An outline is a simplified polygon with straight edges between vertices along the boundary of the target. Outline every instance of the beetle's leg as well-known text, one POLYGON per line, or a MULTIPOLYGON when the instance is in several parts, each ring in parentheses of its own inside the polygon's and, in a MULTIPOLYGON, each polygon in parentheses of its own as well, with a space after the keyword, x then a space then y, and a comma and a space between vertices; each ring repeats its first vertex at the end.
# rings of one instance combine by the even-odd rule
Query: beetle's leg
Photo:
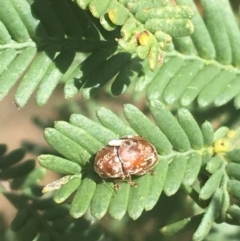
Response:
POLYGON ((149 175, 155 175, 156 173, 156 171, 155 170, 154 170, 147 171, 151 174, 149 175))
POLYGON ((136 187, 137 187, 137 183, 133 181, 132 182, 131 176, 131 174, 128 178, 127 182, 131 185, 129 186, 136 187))

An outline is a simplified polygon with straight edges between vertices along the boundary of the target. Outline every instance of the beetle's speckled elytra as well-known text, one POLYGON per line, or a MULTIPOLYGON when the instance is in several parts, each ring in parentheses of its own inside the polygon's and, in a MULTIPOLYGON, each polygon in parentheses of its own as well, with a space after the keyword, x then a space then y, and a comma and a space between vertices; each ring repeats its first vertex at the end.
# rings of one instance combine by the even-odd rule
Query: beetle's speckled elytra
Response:
POLYGON ((120 179, 124 179, 129 178, 131 185, 135 186, 134 182, 131 181, 131 176, 134 175, 140 176, 143 175, 149 171, 156 165, 158 161, 158 157, 157 152, 155 148, 152 144, 142 137, 138 136, 125 136, 120 138, 112 140, 106 145, 100 149, 96 155, 95 159, 94 168, 101 178, 105 179, 109 178, 120 179))

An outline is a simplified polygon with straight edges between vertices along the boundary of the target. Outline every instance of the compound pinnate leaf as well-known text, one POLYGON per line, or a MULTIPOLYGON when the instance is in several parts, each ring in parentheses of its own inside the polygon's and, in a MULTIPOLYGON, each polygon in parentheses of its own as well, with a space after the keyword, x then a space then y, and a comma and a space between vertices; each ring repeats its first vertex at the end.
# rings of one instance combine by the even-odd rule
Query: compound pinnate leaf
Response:
MULTIPOLYGON (((46 191, 50 191, 55 190, 55 202, 64 202, 76 189, 70 209, 70 215, 76 218, 82 217, 89 207, 92 215, 98 219, 102 218, 108 211, 111 216, 117 219, 121 219, 126 212, 131 218, 136 219, 141 215, 143 211, 152 209, 157 202, 163 190, 168 195, 172 195, 176 193, 182 184, 190 187, 194 182, 199 174, 202 163, 207 163, 211 158, 210 152, 207 159, 204 155, 202 156, 190 148, 191 133, 186 128, 191 127, 190 129, 196 131, 202 138, 202 133, 193 118, 185 109, 181 109, 179 116, 182 125, 181 127, 172 114, 161 102, 155 100, 151 102, 151 111, 157 123, 166 132, 166 128, 168 137, 164 135, 156 125, 152 122, 138 109, 134 105, 127 104, 124 109, 124 114, 130 125, 130 127, 124 124, 121 119, 112 112, 104 108, 98 108, 97 112, 97 116, 102 124, 98 124, 81 115, 72 115, 70 119, 71 124, 61 121, 55 122, 55 128, 48 128, 46 129, 50 142, 58 152, 60 149, 62 155, 66 156, 65 152, 70 153, 72 146, 77 149, 76 154, 83 153, 87 148, 91 155, 81 163, 76 162, 73 158, 67 158, 57 157, 50 155, 43 155, 39 157, 40 162, 48 168, 68 175, 59 180, 57 183, 47 185, 46 191), (169 156, 159 156, 159 163, 151 172, 139 177, 132 177, 134 182, 136 182, 136 187, 132 187, 130 183, 118 183, 119 189, 114 192, 114 180, 105 180, 102 183, 98 177, 97 179, 91 163, 97 151, 111 140, 118 138, 120 136, 129 134, 140 135, 144 137, 154 145, 158 151, 163 151, 169 156), (179 149, 184 148, 184 152, 173 151, 169 139, 172 140, 170 136, 180 134, 180 139, 177 140, 175 146, 180 145, 179 149), (80 184, 80 177, 74 176, 81 172, 81 168, 83 168, 83 177, 80 184), (87 147, 87 144, 93 141, 94 147, 87 147), (69 150, 67 145, 63 146, 64 137, 70 148, 69 150), (92 171, 92 177, 84 176, 90 171, 92 171), (167 124, 174 123, 172 131, 167 124), (185 139, 185 143, 181 143, 181 138, 185 139), (83 135, 83 141, 79 138, 83 135), (121 200, 121 205, 117 204, 121 200), (152 130, 156 130, 153 134, 152 130)), ((199 146, 203 149, 203 137, 199 146)), ((206 150, 202 153, 209 153, 206 150)), ((173 138, 179 138, 177 135, 173 138)))

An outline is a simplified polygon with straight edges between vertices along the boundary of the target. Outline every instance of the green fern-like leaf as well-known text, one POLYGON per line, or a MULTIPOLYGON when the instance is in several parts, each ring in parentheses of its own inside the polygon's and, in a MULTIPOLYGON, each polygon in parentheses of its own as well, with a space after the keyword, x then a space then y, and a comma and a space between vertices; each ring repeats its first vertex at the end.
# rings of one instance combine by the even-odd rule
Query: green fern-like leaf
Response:
MULTIPOLYGON (((48 143, 64 156, 66 159, 42 154, 39 158, 40 164, 49 169, 57 171, 63 174, 69 174, 65 178, 46 186, 45 190, 50 190, 59 189, 64 201, 69 195, 70 189, 72 194, 76 189, 75 184, 71 185, 70 181, 75 183, 74 179, 83 177, 80 183, 76 180, 76 185, 79 185, 71 205, 70 213, 73 217, 77 218, 83 215, 89 206, 94 217, 101 218, 109 211, 110 215, 115 218, 121 219, 126 212, 134 219, 138 218, 144 210, 149 210, 153 208, 163 190, 168 195, 172 195, 177 192, 183 182, 190 185, 196 180, 200 170, 202 159, 201 152, 208 152, 208 147, 204 149, 203 136, 201 130, 198 126, 193 118, 188 111, 184 109, 180 109, 178 114, 179 122, 177 122, 172 114, 167 110, 163 104, 158 101, 151 101, 150 108, 157 125, 150 121, 142 112, 132 105, 127 104, 124 109, 124 115, 131 126, 126 126, 115 114, 104 108, 97 109, 97 117, 101 123, 101 125, 94 122, 81 115, 73 114, 70 119, 70 123, 64 122, 56 122, 55 127, 46 129, 45 133, 45 137, 48 143), (137 184, 137 188, 130 187, 128 183, 120 183, 120 188, 115 193, 113 187, 113 182, 110 180, 103 182, 93 170, 93 159, 98 150, 112 139, 129 134, 140 135, 144 137, 152 143, 156 148, 159 154, 159 163, 155 170, 155 175, 148 174, 134 179, 137 184), (73 188, 64 188, 68 183, 73 188), (179 169, 183 170, 179 176, 179 169), (81 168, 76 167, 80 164, 81 168), (94 144, 89 146, 89 143, 94 144), (189 169, 194 166, 192 170, 189 169)), ((211 129, 203 135, 211 135, 211 129)))
POLYGON ((76 1, 77 4, 67 0, 48 0, 40 1, 13 0, 0 2, 1 32, 0 98, 3 99, 22 75, 21 80, 15 94, 14 100, 19 107, 24 107, 32 93, 36 90, 36 100, 38 105, 43 105, 48 101, 54 90, 59 83, 64 83, 64 92, 65 98, 72 98, 80 91, 86 99, 90 98, 113 78, 111 91, 115 96, 124 92, 131 83, 136 83, 135 91, 147 90, 148 100, 159 99, 168 104, 177 103, 182 106, 189 106, 196 98, 199 105, 203 107, 213 104, 217 106, 221 106, 233 99, 236 107, 240 105, 239 69, 240 53, 239 47, 240 33, 228 1, 224 0, 218 1, 201 1, 204 13, 204 21, 192 0, 178 0, 175 7, 168 2, 157 3, 153 1, 128 1, 106 0, 100 3, 96 1, 76 1), (156 31, 155 27, 160 25, 161 29, 156 31), (193 22, 195 32, 191 32, 193 22), (191 36, 181 37, 185 34, 191 36), (155 66, 162 64, 161 68, 155 66))
POLYGON ((66 159, 45 155, 39 156, 40 164, 49 169, 68 175, 57 181, 46 186, 43 190, 50 191, 54 190, 54 200, 58 203, 65 202, 72 193, 74 198, 70 202, 70 215, 76 218, 82 217, 89 207, 94 218, 100 219, 108 212, 113 218, 120 219, 127 213, 133 219, 139 218, 143 211, 151 210, 155 205, 163 192, 168 196, 174 195, 181 187, 201 207, 207 209, 200 215, 194 216, 163 228, 162 232, 167 235, 194 227, 195 231, 192 240, 203 240, 209 232, 214 222, 237 222, 235 208, 231 203, 231 196, 239 199, 240 176, 238 171, 239 159, 237 144, 240 130, 231 131, 227 128, 221 128, 214 133, 210 123, 204 122, 200 128, 193 117, 187 109, 181 108, 177 111, 178 122, 160 101, 152 100, 149 105, 151 112, 156 124, 152 122, 135 106, 128 104, 124 106, 124 115, 130 126, 125 125, 113 112, 104 108, 98 108, 97 117, 101 124, 96 123, 81 115, 73 114, 70 119, 70 123, 64 122, 56 122, 54 128, 46 130, 45 138, 49 144, 61 153, 66 159), (114 183, 112 179, 101 180, 93 168, 94 157, 99 149, 113 139, 127 134, 141 135, 152 143, 157 149, 159 156, 159 162, 154 171, 154 176, 149 173, 140 177, 132 177, 137 187, 131 187, 129 183, 121 182, 118 190, 114 191, 114 183), (86 143, 90 141, 86 137, 90 138, 93 145, 86 148, 86 143), (61 145, 64 138, 65 146, 61 145), (202 178, 206 179, 203 183, 202 178))
POLYGON ((181 106, 188 106, 196 97, 200 106, 204 107, 211 104, 218 106, 225 104, 236 96, 235 106, 238 106, 237 97, 239 93, 239 86, 237 83, 239 79, 239 64, 235 61, 233 56, 239 55, 239 47, 234 43, 236 39, 240 39, 240 34, 235 21, 233 19, 233 15, 230 7, 227 1, 221 3, 213 1, 201 1, 205 15, 206 25, 204 23, 197 9, 191 0, 179 0, 177 3, 187 5, 194 11, 194 15, 192 19, 195 29, 188 42, 182 40, 174 41, 174 45, 176 46, 178 51, 191 58, 183 60, 173 55, 163 66, 153 80, 148 88, 147 93, 149 99, 162 98, 167 104, 171 104, 177 101, 181 106), (235 35, 227 29, 231 24, 235 35), (197 59, 201 61, 197 65, 197 59), (179 88, 173 88, 177 84, 179 88), (225 52, 221 51, 223 48, 225 52), (193 65, 195 61, 196 66, 193 65), (213 61, 214 59, 218 62, 213 61), (216 26, 221 25, 221 27, 216 26))

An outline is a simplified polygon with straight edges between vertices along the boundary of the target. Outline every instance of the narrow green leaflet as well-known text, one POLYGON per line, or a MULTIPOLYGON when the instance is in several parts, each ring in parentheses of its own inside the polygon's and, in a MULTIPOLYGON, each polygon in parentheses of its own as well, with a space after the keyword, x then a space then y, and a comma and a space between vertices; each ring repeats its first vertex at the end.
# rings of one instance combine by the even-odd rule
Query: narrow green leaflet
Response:
POLYGON ((221 189, 217 189, 202 219, 200 224, 197 229, 193 235, 193 241, 202 241, 206 236, 209 232, 211 228, 213 223, 217 217, 218 217, 221 206, 222 196, 222 191, 221 189))
POLYGON ((35 160, 27 160, 23 162, 17 165, 16 165, 3 169, 0 175, 0 178, 4 179, 8 179, 20 177, 25 175, 29 173, 34 170, 35 166, 35 160))
POLYGON ((222 158, 220 156, 216 155, 207 162, 206 169, 208 172, 212 174, 216 172, 220 167, 223 162, 222 158))
POLYGON ((183 93, 189 85, 191 81, 196 75, 203 67, 203 62, 198 60, 194 60, 196 61, 187 61, 172 78, 167 86, 164 90, 163 95, 164 101, 168 104, 172 104, 181 97, 183 93), (178 85, 178 88, 175 87, 178 85))
POLYGON ((221 69, 221 68, 213 64, 205 64, 205 65, 194 77, 187 88, 184 91, 179 100, 179 103, 184 106, 188 106, 199 94, 202 90, 207 84, 212 82, 215 77, 220 73, 221 69))
MULTIPOLYGON (((25 155, 25 151, 22 149, 16 149, 7 154, 2 157, 1 156, 0 165, 0 169, 4 169, 13 165, 21 161, 22 159, 25 155)), ((3 150, 4 152, 4 147, 3 150)))
POLYGON ((81 128, 77 127, 66 122, 60 121, 56 121, 54 126, 56 130, 57 130, 78 144, 87 151, 84 154, 86 160, 90 158, 91 155, 96 153, 102 146, 102 144, 98 141, 91 135, 81 128), (91 145, 88 144, 91 143, 91 145))
POLYGON ((61 203, 68 199, 73 192, 78 188, 81 182, 81 181, 80 177, 73 177, 65 184, 59 189, 55 191, 53 198, 56 203, 61 203))
POLYGON ((195 153, 191 155, 190 155, 187 161, 187 165, 183 180, 183 184, 187 186, 191 186, 194 182, 196 180, 201 168, 202 164, 202 158, 200 154, 196 153, 195 153))
POLYGON ((224 126, 221 127, 214 132, 214 141, 215 141, 221 138, 225 137, 229 130, 229 128, 224 126))
POLYGON ((1 20, 7 27, 9 32, 11 33, 13 40, 20 43, 28 41, 30 38, 30 37, 26 28, 26 27, 22 21, 16 10, 11 2, 12 1, 1 1, 0 4, 0 12, 1 20), (7 8, 7 12, 6 10, 7 8))
POLYGON ((152 100, 151 102, 150 100, 150 109, 153 116, 156 122, 159 127, 170 141, 174 148, 181 152, 188 151, 190 148, 190 143, 188 138, 186 134, 181 127, 172 114, 160 101, 156 100, 152 100))
POLYGON ((109 204, 114 190, 113 185, 109 185, 109 183, 99 183, 101 184, 97 184, 94 194, 91 201, 90 208, 92 214, 95 218, 99 219, 103 217, 106 213, 108 209, 109 204))
POLYGON ((190 7, 194 14, 191 20, 194 26, 194 31, 191 35, 190 37, 192 38, 195 48, 200 56, 205 59, 214 59, 215 57, 215 49, 209 33, 207 29, 203 19, 200 12, 198 11, 197 7, 194 3, 194 1, 184 0, 176 0, 177 3, 183 5, 190 7))
POLYGON ((128 202, 129 195, 131 187, 128 182, 123 182, 119 183, 119 189, 116 190, 113 194, 112 198, 110 202, 109 209, 108 211, 111 216, 116 219, 120 220, 125 214, 127 210, 128 202))
POLYGON ((127 211, 129 216, 134 220, 140 217, 144 209, 145 203, 149 192, 150 184, 150 175, 149 173, 137 179, 132 180, 137 183, 137 187, 131 187, 130 193, 129 195, 128 206, 127 211))
POLYGON ((237 224, 240 224, 240 208, 235 204, 234 204, 228 209, 228 213, 234 220, 235 222, 236 220, 237 224))
POLYGON ((111 140, 117 137, 117 136, 115 133, 99 124, 94 122, 95 121, 90 120, 84 116, 83 115, 73 114, 70 118, 70 123, 81 128, 86 131, 94 137, 97 137, 100 142, 105 145, 106 144, 111 140))
POLYGON ((4 71, 0 77, 0 99, 3 99, 8 93, 11 89, 16 83, 19 78, 19 76, 21 76, 35 56, 37 49, 34 47, 29 47, 22 51, 11 63, 5 71, 4 71), (8 81, 5 80, 7 79, 8 81))
POLYGON ((176 75, 176 74, 185 62, 183 58, 173 57, 172 58, 165 60, 163 64, 156 75, 152 80, 147 89, 147 96, 148 100, 157 99, 162 95, 163 91, 169 82, 172 78, 172 77, 176 75))
POLYGON ((236 78, 234 78, 227 86, 224 91, 219 94, 217 98, 215 98, 214 103, 217 106, 221 106, 227 103, 228 102, 240 93, 240 88, 239 84, 240 78, 238 77, 236 78))
POLYGON ((223 16, 220 8, 220 4, 216 4, 216 0, 201 0, 201 5, 202 5, 205 17, 205 22, 213 43, 216 51, 216 57, 219 62, 225 64, 230 64, 232 60, 232 56, 231 49, 224 22, 224 16, 223 16))
POLYGON ((219 186, 223 176, 223 171, 224 170, 220 169, 213 174, 212 175, 207 181, 201 189, 199 196, 202 200, 206 200, 210 198, 214 193, 215 191, 219 186))
POLYGON ((210 122, 206 121, 201 125, 202 136, 203 136, 204 145, 208 147, 209 146, 211 146, 213 142, 214 132, 213 128, 210 122))
POLYGON ((39 167, 41 168, 37 168, 32 171, 24 176, 18 177, 13 179, 12 184, 11 182, 11 187, 14 189, 22 189, 31 187, 35 186, 38 182, 44 178, 46 174, 46 170, 47 169, 39 167))
POLYGON ((155 125, 138 109, 135 106, 128 104, 124 106, 124 115, 127 120, 135 131, 140 135, 144 137, 150 141, 156 148, 159 153, 165 154, 170 153, 170 152, 172 148, 171 144, 166 137, 159 128, 155 125))
POLYGON ((148 193, 145 204, 145 209, 146 211, 150 210, 154 207, 158 200, 162 192, 164 184, 165 183, 168 170, 168 160, 160 157, 159 163, 154 170, 152 175, 150 178, 149 192, 148 193))
POLYGON ((36 219, 32 218, 29 218, 26 223, 16 232, 16 236, 18 240, 31 241, 37 236, 38 232, 38 223, 36 219))
POLYGON ((203 138, 202 133, 197 123, 191 114, 187 109, 181 108, 179 109, 178 110, 178 119, 181 126, 187 135, 191 145, 193 149, 197 149, 198 150, 202 148, 203 146, 203 138))
POLYGON ((14 99, 17 104, 20 108, 24 107, 38 85, 49 66, 51 62, 51 57, 53 57, 53 54, 42 52, 41 52, 33 62, 24 76, 19 85, 15 94, 14 99))
POLYGON ((221 71, 211 82, 210 82, 206 85, 200 93, 198 97, 198 100, 199 106, 203 107, 207 106, 213 102, 227 87, 232 80, 236 78, 236 74, 234 69, 231 70, 229 69, 221 71), (221 85, 219 85, 219 80, 221 83, 221 85))
POLYGON ((89 204, 93 196, 95 191, 96 185, 95 181, 90 177, 87 177, 82 180, 81 184, 76 193, 71 204, 69 213, 70 213, 71 216, 75 218, 78 218, 84 215, 87 210, 89 206, 89 204))
POLYGON ((55 206, 50 209, 47 209, 43 214, 44 219, 48 220, 49 221, 53 221, 60 218, 66 217, 68 214, 68 206, 64 204, 60 206, 60 205, 55 206))
POLYGON ((105 127, 111 130, 120 136, 131 135, 136 135, 136 133, 133 129, 129 127, 115 114, 109 110, 105 108, 101 107, 103 108, 98 108, 97 112, 96 113, 98 119, 104 127, 105 127))
POLYGON ((229 176, 239 181, 240 181, 240 164, 236 163, 228 163, 226 166, 226 171, 229 176))
POLYGON ((44 167, 50 170, 64 174, 79 174, 81 171, 81 167, 76 163, 75 163, 63 158, 51 155, 40 155, 38 159, 39 163, 44 167))
POLYGON ((180 187, 183 180, 185 171, 187 166, 187 156, 177 156, 179 157, 175 157, 169 165, 169 167, 166 179, 164 186, 164 191, 167 196, 170 196, 176 193, 180 187))
POLYGON ((7 68, 10 64, 15 58, 17 55, 17 51, 11 48, 9 49, 7 49, 1 52, 0 56, 1 60, 0 69, 0 74, 2 74, 7 68))
POLYGON ((107 9, 110 2, 110 0, 102 0, 101 3, 99 1, 95 0, 94 0, 92 1, 91 1, 89 5, 89 9, 94 17, 98 18, 103 14, 105 13, 107 9))
POLYGON ((236 163, 240 163, 240 149, 237 149, 233 150, 227 153, 226 156, 229 160, 236 163))
POLYGON ((85 164, 88 160, 85 156, 88 156, 86 150, 85 150, 75 142, 61 133, 55 129, 51 128, 47 128, 46 130, 45 128, 44 136, 47 142, 57 151, 68 159, 74 162, 81 164, 85 164))
POLYGON ((178 233, 178 232, 182 232, 194 229, 198 226, 203 216, 203 214, 200 214, 195 216, 186 218, 177 222, 166 226, 160 229, 161 233, 162 233, 165 235, 172 235, 178 233))
POLYGON ((28 209, 26 208, 24 209, 19 209, 16 215, 12 221, 11 224, 11 228, 13 231, 17 231, 18 230, 27 222, 30 217, 30 214, 28 209))
POLYGON ((74 50, 70 48, 66 50, 62 50, 54 60, 48 67, 42 79, 37 91, 36 98, 36 103, 40 106, 46 104, 57 85, 61 79, 63 75, 67 70, 69 68, 73 61, 75 56, 75 52, 74 50))
POLYGON ((219 1, 218 2, 219 7, 221 10, 221 12, 224 17, 224 23, 225 27, 228 37, 232 52, 232 58, 233 64, 239 68, 240 66, 240 51, 238 43, 239 43, 240 39, 240 33, 239 28, 236 21, 235 22, 235 17, 234 13, 231 8, 231 3, 227 0, 221 0, 219 1))

